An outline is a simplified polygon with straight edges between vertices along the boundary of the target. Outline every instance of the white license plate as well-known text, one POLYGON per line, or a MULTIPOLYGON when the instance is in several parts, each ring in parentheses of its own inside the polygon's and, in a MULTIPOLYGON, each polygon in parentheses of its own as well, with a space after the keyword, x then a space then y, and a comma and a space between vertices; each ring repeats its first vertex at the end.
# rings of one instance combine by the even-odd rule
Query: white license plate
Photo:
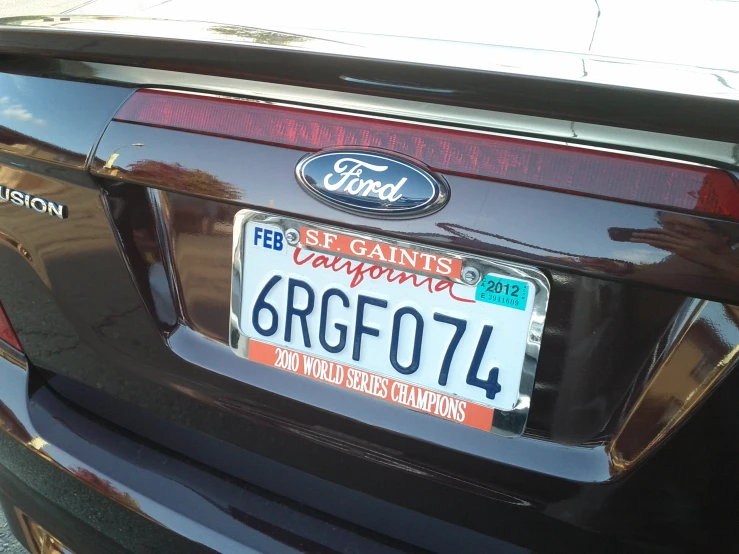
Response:
POLYGON ((231 346, 238 355, 275 368, 424 413, 454 423, 507 435, 519 435, 525 426, 549 292, 548 279, 537 269, 433 247, 250 210, 242 210, 235 218, 232 296, 231 346))

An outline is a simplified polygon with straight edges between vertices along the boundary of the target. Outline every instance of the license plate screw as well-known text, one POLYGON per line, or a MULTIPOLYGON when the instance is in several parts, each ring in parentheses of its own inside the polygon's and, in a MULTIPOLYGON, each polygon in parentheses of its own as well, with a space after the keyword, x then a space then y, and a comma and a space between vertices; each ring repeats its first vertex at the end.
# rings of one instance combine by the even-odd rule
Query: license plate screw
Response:
POLYGON ((480 278, 480 274, 479 270, 473 267, 469 266, 463 268, 461 274, 462 280, 466 283, 470 285, 474 285, 478 282, 480 278))
POLYGON ((300 239, 300 235, 298 231, 294 228, 290 228, 285 231, 285 238, 287 243, 292 246, 297 245, 300 239))

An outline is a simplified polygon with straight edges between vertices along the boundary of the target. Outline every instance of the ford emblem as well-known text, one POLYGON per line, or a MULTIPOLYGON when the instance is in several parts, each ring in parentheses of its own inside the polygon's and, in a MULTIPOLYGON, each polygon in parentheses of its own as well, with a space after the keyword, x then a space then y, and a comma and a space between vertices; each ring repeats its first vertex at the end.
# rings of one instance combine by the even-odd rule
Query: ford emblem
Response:
POLYGON ((397 155, 374 150, 342 148, 321 151, 302 158, 295 169, 298 182, 312 195, 328 204, 343 210, 374 217, 418 217, 438 210, 445 205, 449 198, 449 188, 446 182, 418 163, 397 155))

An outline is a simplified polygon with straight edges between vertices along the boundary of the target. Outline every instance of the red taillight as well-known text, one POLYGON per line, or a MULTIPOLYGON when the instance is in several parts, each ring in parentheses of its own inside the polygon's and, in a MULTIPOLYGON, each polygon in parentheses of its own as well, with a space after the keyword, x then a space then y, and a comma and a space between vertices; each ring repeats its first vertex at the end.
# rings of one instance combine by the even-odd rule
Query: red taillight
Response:
POLYGON ((23 350, 19 340, 1 304, 0 305, 0 340, 4 341, 21 352, 23 350))
POLYGON ((229 99, 164 91, 145 90, 136 92, 115 116, 116 120, 309 150, 315 150, 335 146, 357 146, 381 148, 410 156, 441 172, 541 187, 635 203, 663 206, 713 216, 739 220, 739 190, 736 180, 726 172, 713 168, 557 144, 428 126, 229 99))

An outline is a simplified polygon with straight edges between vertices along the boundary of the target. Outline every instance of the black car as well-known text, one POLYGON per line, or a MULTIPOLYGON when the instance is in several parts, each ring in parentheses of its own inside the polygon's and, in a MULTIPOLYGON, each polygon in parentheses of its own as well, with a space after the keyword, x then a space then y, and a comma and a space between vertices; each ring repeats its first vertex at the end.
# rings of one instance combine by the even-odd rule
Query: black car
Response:
POLYGON ((735 61, 716 46, 723 38, 695 14, 702 44, 685 65, 640 35, 612 37, 624 10, 591 7, 595 30, 561 6, 526 15, 528 3, 508 6, 480 4, 480 14, 444 13, 378 4, 370 17, 325 2, 247 12, 245 7, 207 6, 176 0, 128 16, 70 14, 0 20, 0 503, 16 536, 32 553, 359 552, 734 552, 739 376, 731 372, 739 355, 739 93, 735 61), (563 10, 550 24, 573 33, 542 35, 550 10, 563 10))

